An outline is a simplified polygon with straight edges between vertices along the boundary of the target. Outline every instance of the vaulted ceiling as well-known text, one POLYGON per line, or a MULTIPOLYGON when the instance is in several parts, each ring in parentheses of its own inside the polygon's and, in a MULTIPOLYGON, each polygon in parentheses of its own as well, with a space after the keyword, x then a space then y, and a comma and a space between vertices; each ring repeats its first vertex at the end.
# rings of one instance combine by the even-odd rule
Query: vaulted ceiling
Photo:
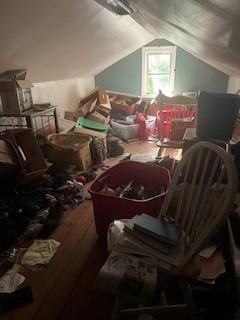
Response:
POLYGON ((240 76, 240 0, 142 0, 128 0, 129 3, 135 11, 132 15, 137 21, 153 34, 157 37, 162 37, 167 39, 208 63, 217 68, 230 75, 240 76))
POLYGON ((154 39, 153 35, 144 29, 129 16, 122 17, 114 15, 102 7, 93 0, 42 0, 38 1, 28 0, 0 0, 1 5, 0 16, 0 71, 16 68, 28 68, 28 78, 35 82, 47 81, 74 78, 80 78, 93 75, 145 44, 154 39))
POLYGON ((111 13, 92 0, 43 0, 39 1, 25 0, 0 1, 1 5, 0 18, 0 71, 15 68, 28 68, 28 78, 35 82, 84 77, 94 75, 138 48, 156 38, 165 38, 170 41, 215 67, 230 75, 240 76, 240 0, 127 0, 134 12, 129 16, 118 16, 111 13))

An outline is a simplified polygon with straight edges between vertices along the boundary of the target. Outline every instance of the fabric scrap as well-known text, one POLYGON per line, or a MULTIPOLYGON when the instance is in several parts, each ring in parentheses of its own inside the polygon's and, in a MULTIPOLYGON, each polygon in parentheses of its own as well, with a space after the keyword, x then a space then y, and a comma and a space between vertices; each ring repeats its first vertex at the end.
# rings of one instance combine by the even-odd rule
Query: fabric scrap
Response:
POLYGON ((211 257, 213 253, 217 250, 217 247, 215 246, 210 246, 212 247, 208 247, 202 250, 201 251, 199 254, 200 256, 207 259, 211 257))
POLYGON ((21 263, 24 265, 28 265, 33 266, 39 264, 44 265, 48 265, 50 261, 56 252, 61 243, 53 239, 44 240, 40 240, 36 239, 33 243, 28 249, 22 258, 21 263))
POLYGON ((25 281, 25 277, 19 273, 11 269, 3 275, 0 279, 0 293, 11 293, 15 291, 18 287, 21 284, 25 281))

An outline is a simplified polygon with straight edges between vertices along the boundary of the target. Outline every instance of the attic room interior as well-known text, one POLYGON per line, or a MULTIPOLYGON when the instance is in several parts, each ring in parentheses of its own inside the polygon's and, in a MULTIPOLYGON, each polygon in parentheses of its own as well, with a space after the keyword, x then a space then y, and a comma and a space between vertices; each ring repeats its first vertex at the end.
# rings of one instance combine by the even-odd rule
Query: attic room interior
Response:
POLYGON ((0 235, 0 320, 50 320, 191 319, 201 320, 216 319, 240 319, 240 47, 240 2, 236 0, 58 0, 47 1, 2 1, 0 15, 1 36, 0 49, 0 235))

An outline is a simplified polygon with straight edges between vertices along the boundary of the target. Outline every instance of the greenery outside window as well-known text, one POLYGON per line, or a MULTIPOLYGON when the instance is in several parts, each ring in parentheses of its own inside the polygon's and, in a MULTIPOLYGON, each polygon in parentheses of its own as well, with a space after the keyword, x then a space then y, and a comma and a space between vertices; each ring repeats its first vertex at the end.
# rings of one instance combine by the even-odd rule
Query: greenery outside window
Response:
POLYGON ((174 89, 175 72, 176 52, 176 46, 163 46, 161 47, 143 47, 142 50, 142 97, 156 97, 160 89, 164 94, 169 96, 173 95, 174 89))

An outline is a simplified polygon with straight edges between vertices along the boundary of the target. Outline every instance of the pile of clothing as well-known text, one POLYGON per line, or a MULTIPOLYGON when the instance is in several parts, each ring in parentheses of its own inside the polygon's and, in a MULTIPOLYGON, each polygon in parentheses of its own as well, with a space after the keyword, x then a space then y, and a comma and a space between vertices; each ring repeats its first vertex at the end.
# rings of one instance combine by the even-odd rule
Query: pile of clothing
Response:
POLYGON ((46 239, 50 234, 58 225, 63 212, 78 205, 80 203, 84 201, 85 197, 83 186, 83 184, 72 178, 66 173, 55 172, 44 175, 41 180, 23 187, 18 192, 14 190, 8 190, 0 197, 0 251, 4 250, 17 241, 23 241, 27 239, 41 238, 46 239))

